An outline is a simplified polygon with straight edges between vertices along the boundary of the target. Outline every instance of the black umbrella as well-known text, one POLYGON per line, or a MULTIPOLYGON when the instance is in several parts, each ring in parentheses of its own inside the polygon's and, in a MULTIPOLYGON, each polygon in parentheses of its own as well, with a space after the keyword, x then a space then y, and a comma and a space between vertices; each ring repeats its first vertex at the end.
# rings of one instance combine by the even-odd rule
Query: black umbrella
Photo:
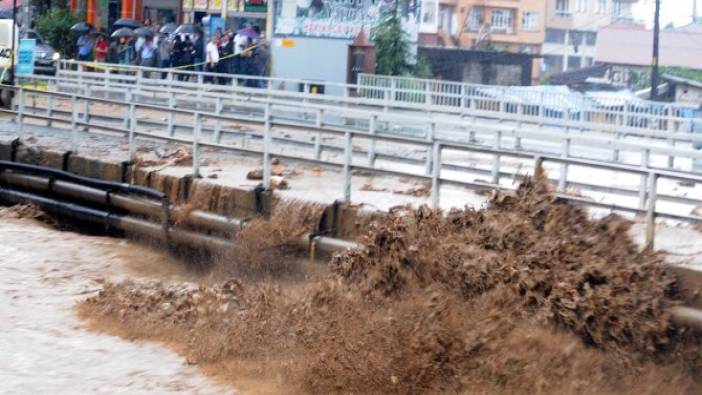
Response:
POLYGON ((90 25, 84 22, 80 22, 75 24, 70 28, 70 31, 78 33, 84 33, 88 32, 93 29, 90 25))
POLYGON ((113 25, 115 27, 126 27, 132 29, 136 29, 139 25, 139 24, 136 20, 127 18, 121 18, 116 21, 113 25))
POLYGON ((184 24, 179 26, 178 27, 174 33, 177 34, 192 34, 199 33, 199 28, 194 25, 190 24, 184 24))
POLYGON ((139 36, 151 36, 154 34, 153 30, 149 27, 141 27, 134 30, 133 29, 133 34, 139 36))
POLYGON ((169 23, 163 26, 162 26, 159 32, 163 34, 171 34, 175 32, 177 28, 177 25, 173 23, 169 23))
POLYGON ((133 33, 132 29, 124 27, 118 29, 114 31, 111 35, 112 38, 130 37, 135 34, 133 33))

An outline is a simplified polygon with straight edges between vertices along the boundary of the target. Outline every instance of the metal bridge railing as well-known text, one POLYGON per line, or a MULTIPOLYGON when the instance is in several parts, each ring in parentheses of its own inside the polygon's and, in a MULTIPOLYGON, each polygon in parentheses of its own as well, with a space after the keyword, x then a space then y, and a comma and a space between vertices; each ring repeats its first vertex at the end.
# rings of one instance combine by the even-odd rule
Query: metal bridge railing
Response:
POLYGON ((636 133, 644 131, 689 132, 694 122, 702 123, 702 119, 695 111, 700 109, 691 106, 603 96, 594 97, 571 92, 566 93, 541 91, 515 86, 508 87, 443 81, 361 74, 357 85, 338 82, 196 72, 187 70, 148 68, 137 66, 107 65, 64 60, 59 63, 59 75, 68 76, 72 72, 76 78, 91 78, 90 74, 118 75, 133 77, 131 81, 138 86, 150 80, 161 80, 161 84, 169 84, 178 81, 192 82, 198 89, 211 85, 204 89, 230 92, 245 89, 252 95, 275 94, 293 100, 329 101, 337 104, 370 106, 381 108, 385 111, 421 111, 431 116, 442 115, 481 117, 523 123, 615 133, 636 133))
MULTIPOLYGON (((343 190, 341 194, 346 202, 351 200, 352 171, 362 171, 380 175, 407 177, 431 182, 431 200, 434 207, 439 206, 442 186, 457 186, 472 189, 512 189, 501 182, 506 178, 514 179, 522 176, 519 170, 499 169, 506 162, 536 163, 561 167, 580 167, 590 174, 600 171, 626 175, 641 179, 640 188, 634 191, 640 198, 639 204, 624 204, 616 201, 621 191, 615 188, 603 190, 593 179, 578 182, 584 193, 590 191, 601 192, 614 199, 609 202, 598 201, 585 197, 559 193, 558 197, 566 201, 589 206, 645 215, 647 224, 647 244, 653 244, 656 217, 670 218, 690 222, 702 222, 702 217, 663 209, 663 205, 684 205, 688 209, 702 204, 702 197, 673 195, 668 191, 671 183, 682 182, 702 185, 702 176, 679 172, 547 155, 483 147, 452 141, 443 140, 432 135, 427 138, 415 138, 404 136, 377 134, 345 128, 304 126, 295 130, 315 140, 311 149, 292 152, 281 149, 294 142, 273 135, 274 128, 287 130, 297 125, 276 118, 272 103, 265 103, 263 114, 248 120, 257 122, 263 129, 259 132, 244 132, 260 140, 261 144, 245 147, 219 141, 214 133, 209 137, 203 135, 209 121, 236 122, 241 119, 227 115, 155 105, 20 88, 16 90, 19 103, 17 110, 3 110, 14 115, 20 132, 34 126, 29 120, 51 122, 55 130, 70 133, 76 149, 81 127, 86 127, 88 131, 101 130, 118 133, 128 138, 130 157, 135 159, 137 139, 159 140, 190 144, 193 151, 193 175, 199 176, 202 147, 210 147, 225 151, 262 155, 264 166, 264 187, 269 188, 271 177, 271 157, 340 168, 342 172, 343 190), (384 166, 371 162, 363 163, 366 158, 354 147, 362 143, 387 146, 403 145, 424 148, 427 156, 420 162, 430 164, 429 175, 424 170, 424 166, 407 166, 406 157, 387 155, 383 158, 384 166), (155 133, 140 129, 146 122, 144 112, 185 116, 191 119, 189 127, 182 127, 186 134, 155 133), (492 168, 497 170, 497 182, 469 181, 470 175, 480 171, 479 166, 456 167, 452 162, 460 155, 465 158, 485 156, 493 159, 492 168), (89 111, 91 106, 107 105, 125 110, 128 115, 125 120, 115 115, 110 122, 90 116, 88 111, 80 115, 81 104, 89 111), (344 152, 341 158, 320 156, 320 150, 331 148, 320 143, 322 134, 343 140, 341 146, 334 147, 344 152), (25 105, 30 101, 28 96, 44 98, 47 111, 37 111, 25 105), (66 117, 51 108, 60 104, 70 104, 70 112, 66 117), (57 128, 55 124, 67 124, 70 128, 57 128), (662 181, 669 183, 661 189, 662 181), (455 171, 460 169, 462 173, 456 175, 455 171)), ((245 133, 240 131, 227 131, 227 133, 245 133)))
POLYGON ((578 123, 589 124, 591 129, 602 127, 619 127, 665 131, 673 131, 690 130, 691 122, 702 122, 699 113, 699 107, 681 104, 654 102, 640 99, 624 98, 615 94, 584 94, 573 92, 540 91, 530 87, 484 85, 447 81, 362 74, 359 76, 358 91, 360 96, 375 98, 390 96, 389 102, 403 102, 409 104, 419 104, 440 111, 462 114, 475 110, 493 112, 495 117, 514 118, 518 116, 541 122, 576 127, 578 123))
MULTIPOLYGON (((401 134, 426 137, 430 133, 436 133, 440 138, 493 147, 511 148, 521 151, 530 151, 536 154, 553 154, 562 156, 641 165, 645 167, 684 168, 691 170, 694 161, 702 161, 702 152, 692 149, 693 144, 702 142, 702 135, 682 132, 641 131, 635 136, 626 136, 622 133, 611 135, 567 128, 563 129, 529 124, 516 125, 504 124, 474 118, 462 119, 447 117, 428 118, 422 114, 386 112, 360 107, 348 107, 325 103, 293 101, 275 94, 267 96, 252 96, 247 91, 230 94, 218 91, 197 90, 195 84, 187 82, 175 82, 164 85, 159 79, 149 79, 138 86, 127 80, 120 82, 119 78, 131 78, 127 76, 84 73, 88 75, 78 78, 74 76, 53 78, 42 76, 33 77, 35 82, 48 82, 51 89, 91 96, 107 97, 202 111, 206 108, 217 114, 234 114, 243 112, 261 112, 265 103, 271 103, 276 107, 277 117, 286 112, 291 120, 316 126, 321 125, 351 127, 372 133, 401 134), (660 158, 666 159, 666 163, 660 164, 660 158)), ((168 130, 173 130, 172 113, 169 117, 168 130)))

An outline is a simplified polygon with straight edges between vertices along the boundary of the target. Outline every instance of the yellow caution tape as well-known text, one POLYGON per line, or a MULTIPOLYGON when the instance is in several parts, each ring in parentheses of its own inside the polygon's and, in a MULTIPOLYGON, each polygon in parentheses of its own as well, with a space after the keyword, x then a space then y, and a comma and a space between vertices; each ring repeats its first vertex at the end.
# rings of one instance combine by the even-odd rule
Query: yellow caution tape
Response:
MULTIPOLYGON (((132 65, 131 67, 123 65, 108 64, 94 61, 88 64, 82 63, 83 66, 97 69, 106 70, 127 71, 134 70, 132 65)), ((206 64, 208 62, 204 61, 202 62, 194 63, 192 64, 166 68, 159 69, 164 72, 171 70, 176 70, 189 68, 206 64)), ((239 54, 232 54, 219 58, 220 61, 226 59, 236 57, 252 51, 256 48, 264 44, 257 44, 253 46, 246 48, 239 54)))

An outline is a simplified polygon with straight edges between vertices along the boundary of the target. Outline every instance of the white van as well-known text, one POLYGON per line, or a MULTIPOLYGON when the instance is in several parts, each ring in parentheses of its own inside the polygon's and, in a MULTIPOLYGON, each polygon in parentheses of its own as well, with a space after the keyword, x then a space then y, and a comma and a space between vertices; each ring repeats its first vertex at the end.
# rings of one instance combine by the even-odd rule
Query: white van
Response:
MULTIPOLYGON (((17 52, 19 48, 20 32, 19 27, 13 23, 13 19, 0 19, 0 79, 3 84, 8 83, 11 79, 11 70, 10 66, 12 47, 12 26, 14 26, 15 32, 15 51, 17 52)), ((31 38, 36 40, 36 45, 34 55, 34 74, 47 74, 51 75, 55 74, 56 68, 56 63, 60 55, 36 32, 32 30, 27 30, 27 38, 31 38)), ((0 91, 0 101, 3 105, 7 105, 9 99, 8 92, 0 91)))

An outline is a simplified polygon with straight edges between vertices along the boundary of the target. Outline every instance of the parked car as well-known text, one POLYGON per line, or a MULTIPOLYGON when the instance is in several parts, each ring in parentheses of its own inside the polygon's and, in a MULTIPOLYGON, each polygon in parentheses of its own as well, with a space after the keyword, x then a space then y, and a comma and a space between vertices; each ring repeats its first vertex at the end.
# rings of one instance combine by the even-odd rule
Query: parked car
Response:
POLYGON ((34 39, 36 40, 36 45, 34 55, 34 74, 42 74, 55 75, 56 71, 56 61, 60 58, 60 54, 54 50, 40 34, 32 29, 27 32, 27 38, 34 39))

